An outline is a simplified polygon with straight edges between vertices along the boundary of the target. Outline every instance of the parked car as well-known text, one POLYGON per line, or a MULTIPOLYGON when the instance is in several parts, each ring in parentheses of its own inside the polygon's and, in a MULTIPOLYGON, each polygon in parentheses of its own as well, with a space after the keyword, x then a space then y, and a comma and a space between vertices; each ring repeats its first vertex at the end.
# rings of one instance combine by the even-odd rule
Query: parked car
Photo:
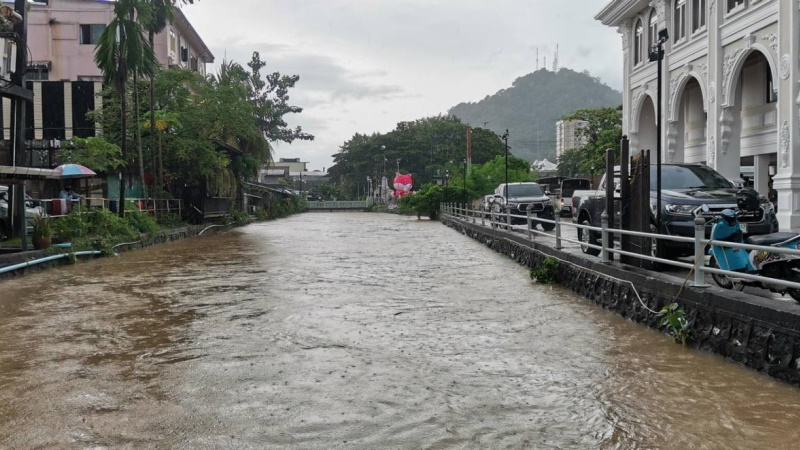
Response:
POLYGON ((590 179, 574 178, 572 179, 566 179, 561 182, 560 195, 560 217, 572 217, 572 197, 575 190, 589 190, 591 185, 590 179))
MULTIPOLYGON (((9 215, 9 204, 10 194, 8 186, 0 185, 0 240, 5 239, 10 235, 11 229, 11 221, 9 215)), ((32 198, 26 194, 26 220, 28 233, 32 233, 34 218, 44 214, 42 207, 32 198)))
MULTIPOLYGON (((773 204, 763 196, 759 196, 759 207, 755 210, 741 210, 737 204, 737 188, 727 179, 711 168, 703 165, 685 164, 662 164, 661 215, 661 225, 657 227, 655 221, 657 205, 656 176, 656 166, 651 164, 650 183, 650 231, 654 233, 688 237, 694 237, 694 220, 702 205, 708 205, 713 214, 726 209, 738 211, 742 232, 747 236, 778 232, 778 223, 773 204)), ((597 190, 574 191, 572 199, 573 211, 573 222, 586 225, 600 226, 601 215, 605 208, 605 191, 608 180, 606 173, 597 190)), ((693 252, 693 244, 656 239, 652 254, 661 257, 688 255, 693 252)), ((600 237, 598 232, 585 233, 578 228, 578 240, 589 244, 598 245, 600 237)), ((614 179, 616 196, 619 196, 619 168, 617 167, 614 179)), ((598 250, 583 246, 584 253, 599 255, 598 250)), ((706 230, 706 236, 710 235, 711 227, 709 223, 706 230)), ((615 215, 619 216, 619 204, 615 208, 615 215)))
MULTIPOLYGON (((529 210, 536 217, 549 220, 555 220, 553 203, 537 183, 529 182, 501 184, 496 188, 493 196, 492 207, 496 214, 505 215, 508 211, 513 216, 526 216, 529 210)), ((539 223, 546 232, 555 228, 555 224, 539 222, 534 219, 533 226, 539 223)), ((511 217, 511 224, 524 224, 527 219, 523 217, 511 217)))

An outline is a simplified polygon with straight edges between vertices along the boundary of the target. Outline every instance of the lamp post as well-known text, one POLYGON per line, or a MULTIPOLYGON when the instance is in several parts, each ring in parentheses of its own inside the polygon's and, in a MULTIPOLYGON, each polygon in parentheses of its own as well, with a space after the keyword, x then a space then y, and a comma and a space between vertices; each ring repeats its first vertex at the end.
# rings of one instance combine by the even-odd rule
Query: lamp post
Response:
POLYGON ((386 164, 385 149, 386 149, 385 145, 381 145, 380 149, 381 148, 383 160, 383 171, 382 175, 380 179, 380 186, 379 190, 380 194, 380 202, 382 203, 384 202, 383 187, 385 183, 384 184, 384 180, 386 173, 386 164))
POLYGON ((449 186, 448 185, 449 175, 450 177, 449 169, 445 171, 445 187, 449 186))
POLYGON ((661 208, 662 204, 661 193, 661 172, 662 150, 662 63, 664 55, 663 45, 668 41, 668 31, 664 29, 658 32, 658 39, 651 47, 651 52, 649 56, 649 61, 657 61, 657 109, 656 113, 657 129, 657 133, 656 152, 657 156, 656 166, 656 223, 659 231, 661 228, 661 208))
POLYGON ((466 204, 467 202, 466 184, 467 168, 467 160, 463 158, 462 164, 463 162, 463 186, 462 193, 463 203, 466 204))
POLYGON ((509 132, 507 128, 502 136, 503 141, 504 139, 505 147, 505 183, 503 197, 507 197, 508 185, 508 144, 509 132))

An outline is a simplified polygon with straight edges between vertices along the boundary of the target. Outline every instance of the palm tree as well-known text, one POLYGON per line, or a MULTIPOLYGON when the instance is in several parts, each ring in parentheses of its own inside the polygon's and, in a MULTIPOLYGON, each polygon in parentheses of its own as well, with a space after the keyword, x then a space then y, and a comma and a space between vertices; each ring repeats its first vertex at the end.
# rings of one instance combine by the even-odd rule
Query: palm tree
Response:
MULTIPOLYGON (((142 26, 136 19, 137 14, 142 22, 146 22, 152 11, 150 4, 144 0, 118 0, 114 5, 114 16, 99 38, 94 57, 96 63, 103 73, 105 84, 113 84, 120 100, 121 110, 121 135, 120 140, 123 160, 127 159, 127 102, 126 87, 129 74, 134 72, 138 75, 152 76, 158 64, 152 48, 145 39, 142 26)), ((119 215, 124 218, 125 202, 125 166, 121 171, 119 215)))

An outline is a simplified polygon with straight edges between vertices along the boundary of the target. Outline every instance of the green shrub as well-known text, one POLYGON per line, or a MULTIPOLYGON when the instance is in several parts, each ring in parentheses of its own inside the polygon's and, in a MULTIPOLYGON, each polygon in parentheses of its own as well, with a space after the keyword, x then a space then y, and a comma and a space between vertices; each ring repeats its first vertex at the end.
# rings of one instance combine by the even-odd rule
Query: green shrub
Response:
POLYGON ((543 260, 542 263, 531 268, 530 275, 531 279, 541 284, 550 284, 555 281, 559 266, 558 260, 548 257, 543 260))
POLYGON ((249 215, 244 211, 239 210, 235 209, 231 209, 226 217, 226 223, 229 225, 233 224, 241 226, 246 225, 250 222, 249 215))
POLYGON ((268 219, 268 213, 266 209, 264 208, 257 208, 255 211, 256 220, 263 221, 268 219))
POLYGON ((131 227, 140 233, 149 234, 153 234, 158 231, 159 228, 156 220, 149 215, 138 210, 131 210, 130 212, 126 212, 125 219, 131 227))
POLYGON ((692 323, 686 317, 685 310, 676 303, 672 303, 666 306, 659 312, 658 316, 662 318, 659 325, 666 330, 668 334, 672 336, 676 343, 686 344, 686 342, 692 339, 692 323))
POLYGON ((121 218, 115 213, 108 210, 94 210, 88 214, 89 232, 91 236, 104 237, 136 238, 139 234, 135 228, 125 219, 121 218))
POLYGON ((89 232, 89 225, 82 215, 74 211, 66 216, 54 218, 51 225, 53 235, 55 242, 68 242, 73 240, 78 237, 87 236, 89 232))
POLYGON ((182 220, 181 215, 178 213, 169 212, 171 213, 163 214, 158 218, 158 223, 165 228, 176 228, 186 225, 182 220))

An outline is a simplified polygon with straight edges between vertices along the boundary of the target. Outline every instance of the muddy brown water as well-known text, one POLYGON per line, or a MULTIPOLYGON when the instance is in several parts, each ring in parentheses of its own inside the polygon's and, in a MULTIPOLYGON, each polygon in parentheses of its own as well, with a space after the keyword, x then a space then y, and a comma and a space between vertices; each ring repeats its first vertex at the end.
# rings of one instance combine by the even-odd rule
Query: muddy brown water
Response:
POLYGON ((310 213, 212 236, 201 237, 0 282, 0 448, 18 448, 528 448, 792 448, 800 441, 800 391, 717 357, 678 346, 659 333, 616 316, 563 289, 532 284, 524 268, 436 222, 379 214, 353 213, 310 213))

